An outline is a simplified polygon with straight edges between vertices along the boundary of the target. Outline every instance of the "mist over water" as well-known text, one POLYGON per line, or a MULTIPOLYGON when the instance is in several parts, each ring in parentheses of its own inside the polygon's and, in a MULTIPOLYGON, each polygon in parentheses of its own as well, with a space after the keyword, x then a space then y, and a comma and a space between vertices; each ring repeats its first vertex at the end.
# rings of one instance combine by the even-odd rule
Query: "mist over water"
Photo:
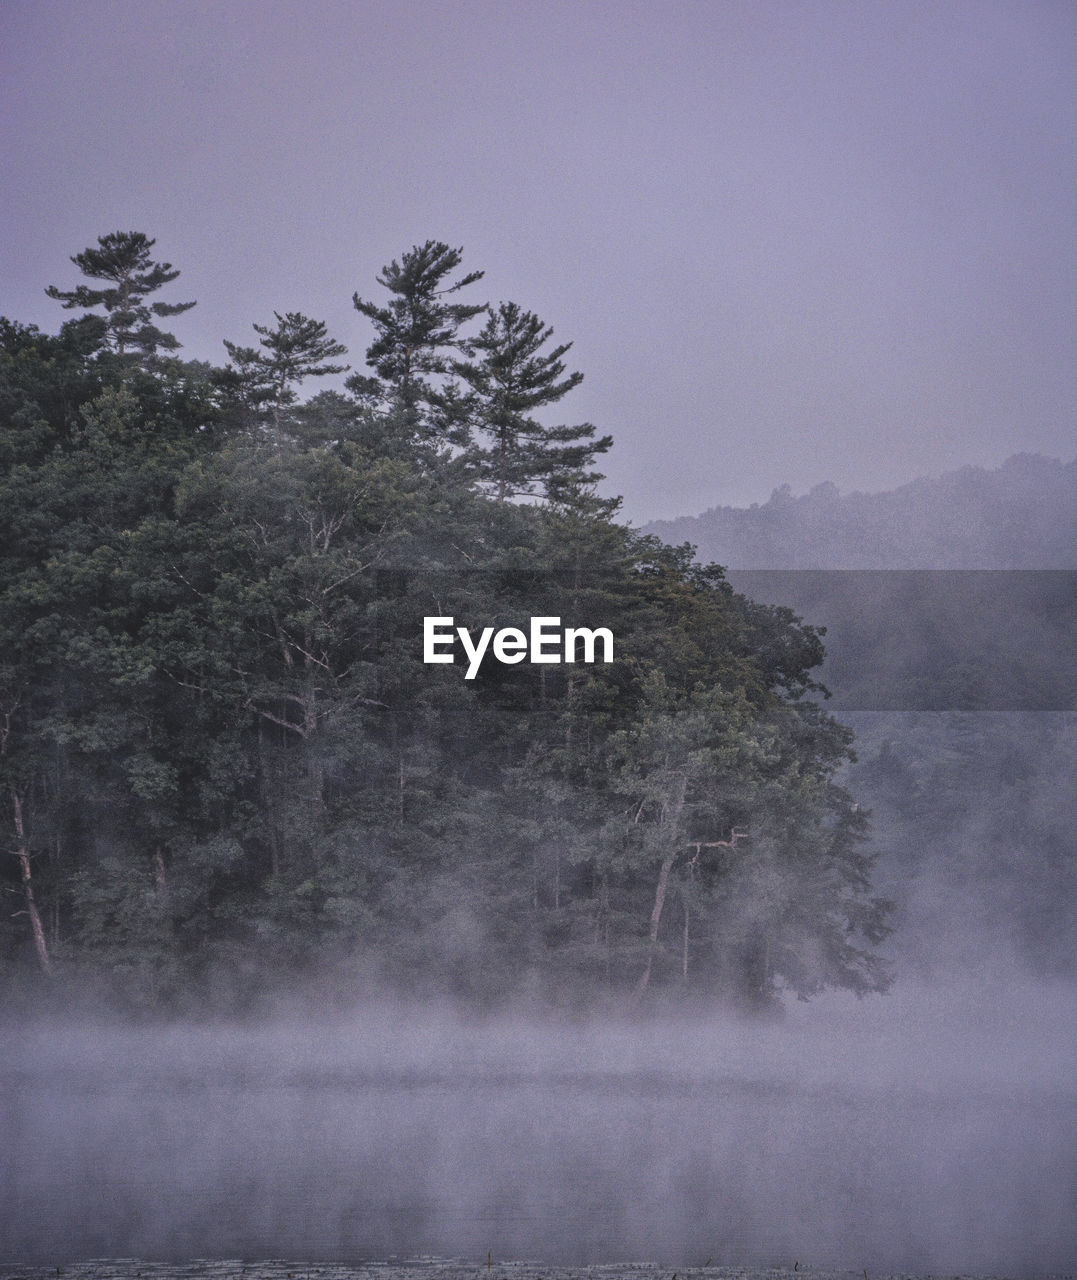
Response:
POLYGON ((578 1263, 635 1259, 679 1265, 740 1264, 1033 1274, 1072 1267, 1077 1255, 1077 1002, 1069 986, 1015 981, 948 989, 899 983, 886 998, 828 996, 765 1022, 709 1013, 567 1021, 548 1016, 471 1018, 444 1008, 378 1001, 335 1016, 278 1016, 260 1024, 118 1027, 37 1022, 5 1026, 0 1058, 2 1081, 0 1259, 50 1263, 90 1256, 359 1258, 426 1253, 578 1263))

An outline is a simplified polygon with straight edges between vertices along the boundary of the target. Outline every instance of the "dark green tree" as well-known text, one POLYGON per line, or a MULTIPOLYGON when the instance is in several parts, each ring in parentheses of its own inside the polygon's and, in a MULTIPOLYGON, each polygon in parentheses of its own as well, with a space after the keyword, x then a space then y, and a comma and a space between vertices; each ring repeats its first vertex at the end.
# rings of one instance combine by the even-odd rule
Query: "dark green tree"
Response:
POLYGON ((280 431, 282 410, 297 400, 296 386, 308 377, 322 377, 346 372, 350 366, 330 363, 335 358, 347 353, 347 348, 328 336, 326 323, 314 320, 300 313, 286 313, 283 317, 275 312, 276 328, 256 324, 252 326, 261 337, 260 350, 224 341, 236 373, 240 397, 248 408, 257 413, 264 406, 271 406, 274 429, 280 431))
POLYGON ((429 376, 445 374, 450 369, 451 355, 465 346, 459 328, 483 310, 485 304, 473 305, 447 300, 461 290, 483 278, 483 271, 470 272, 450 283, 450 276, 461 263, 463 250, 437 241, 427 241, 384 267, 377 279, 393 296, 384 307, 353 294, 354 307, 373 323, 378 335, 366 352, 367 362, 377 375, 376 379, 358 376, 349 381, 352 389, 362 396, 378 399, 398 412, 412 434, 420 430, 420 406, 429 405, 436 390, 429 376))
POLYGON ((453 362, 453 371, 468 385, 469 393, 458 402, 459 410, 482 439, 468 450, 467 461, 484 486, 499 502, 514 496, 532 496, 543 486, 548 494, 567 483, 588 484, 602 477, 586 470, 612 443, 611 435, 596 439, 593 424, 547 427, 531 415, 540 408, 558 402, 584 379, 580 372, 565 373, 564 357, 572 344, 562 344, 543 352, 554 330, 513 302, 503 303, 495 310, 490 307, 483 331, 467 345, 473 360, 453 362))
POLYGON ((173 351, 181 345, 174 335, 161 330, 153 319, 177 315, 194 307, 194 302, 174 304, 160 302, 146 303, 147 296, 175 280, 181 273, 170 264, 152 261, 151 252, 156 241, 139 232, 114 232, 98 238, 98 248, 89 248, 71 258, 72 262, 90 279, 108 281, 102 289, 80 283, 74 290, 62 291, 55 286, 46 288, 47 295, 61 302, 66 309, 104 307, 106 314, 106 339, 110 348, 121 358, 144 364, 152 360, 158 350, 173 351))

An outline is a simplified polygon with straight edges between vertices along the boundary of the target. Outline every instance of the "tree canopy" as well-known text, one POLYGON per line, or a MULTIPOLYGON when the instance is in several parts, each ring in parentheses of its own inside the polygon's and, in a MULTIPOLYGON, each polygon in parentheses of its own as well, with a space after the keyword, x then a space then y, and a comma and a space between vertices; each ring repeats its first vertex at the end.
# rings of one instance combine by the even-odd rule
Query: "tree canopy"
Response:
MULTIPOLYGON (((617 501, 596 494, 591 462, 609 444, 589 427, 546 427, 536 415, 576 386, 549 328, 515 304, 501 304, 475 336, 463 332, 483 308, 445 300, 482 276, 458 271, 462 252, 431 240, 381 272, 390 305, 355 302, 379 335, 366 354, 371 373, 299 402, 303 378, 343 372, 344 346, 299 312, 256 327, 261 350, 228 344, 230 370, 175 359, 148 365, 135 380, 75 324, 53 338, 6 320, 0 329, 0 816, 13 857, 4 864, 0 961, 11 973, 48 972, 53 983, 98 974, 143 1004, 177 1006, 210 997, 234 1003, 303 971, 491 1001, 527 992, 574 1004, 682 992, 766 1005, 783 989, 804 997, 831 985, 883 991, 889 979, 872 946, 885 936, 887 905, 872 892, 866 819, 836 780, 853 738, 810 698, 821 636, 784 608, 759 605, 734 592, 719 569, 617 522, 617 501), (423 662, 423 622, 446 616, 471 629, 526 627, 535 616, 613 633, 614 661, 542 663, 485 663, 470 681, 461 666, 423 662)), ((114 350, 132 348, 131 300, 175 278, 168 264, 147 265, 151 239, 118 232, 80 266, 113 273, 114 350)), ((146 335, 141 353, 168 345, 146 335)))

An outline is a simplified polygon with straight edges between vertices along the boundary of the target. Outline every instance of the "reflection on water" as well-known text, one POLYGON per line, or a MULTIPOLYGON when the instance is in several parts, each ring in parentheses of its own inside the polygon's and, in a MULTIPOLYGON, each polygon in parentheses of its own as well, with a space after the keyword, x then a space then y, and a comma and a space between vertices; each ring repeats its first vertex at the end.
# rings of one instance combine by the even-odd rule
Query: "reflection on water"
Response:
MULTIPOLYGON (((66 1280, 672 1280, 669 1265, 627 1263, 565 1268, 529 1261, 494 1261, 489 1254, 486 1260, 440 1259, 425 1256, 398 1261, 341 1264, 287 1260, 197 1259, 162 1264, 142 1259, 97 1259, 60 1269, 66 1280)), ((864 1272, 839 1272, 801 1267, 797 1264, 792 1268, 747 1269, 710 1266, 692 1267, 679 1273, 685 1280, 860 1280, 864 1272)), ((58 1280, 56 1267, 20 1267, 16 1275, 0 1263, 0 1280, 58 1280)), ((992 1280, 988 1277, 953 1277, 949 1280, 992 1280)), ((907 1275, 898 1280, 918 1280, 907 1275)))
POLYGON ((171 1030, 12 1029, 0 1054, 3 1080, 0 1258, 41 1262, 101 1256, 379 1258, 427 1253, 470 1258, 535 1258, 575 1264, 644 1258, 680 1266, 713 1263, 1021 1273, 1064 1269, 1077 1259, 1077 1143, 1072 1066, 1073 1012, 1019 1005, 993 1020, 898 1000, 795 1014, 780 1025, 718 1024, 703 1019, 577 1027, 502 1022, 472 1023, 380 1008, 331 1025, 171 1030))

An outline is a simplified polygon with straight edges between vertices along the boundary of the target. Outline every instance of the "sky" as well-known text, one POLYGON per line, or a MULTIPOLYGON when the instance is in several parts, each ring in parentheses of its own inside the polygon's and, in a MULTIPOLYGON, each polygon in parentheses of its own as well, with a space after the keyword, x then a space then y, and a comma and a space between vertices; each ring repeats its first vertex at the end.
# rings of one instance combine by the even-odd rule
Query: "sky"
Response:
POLYGON ((0 0, 0 312, 53 333, 70 315, 43 294, 47 284, 70 290, 81 277, 68 259, 110 230, 141 230, 157 239, 155 255, 183 272, 161 299, 199 303, 171 324, 187 357, 225 362, 224 338, 249 345, 274 312, 299 311, 325 321, 358 367, 374 333, 350 300, 384 296, 375 279, 384 264, 431 238, 464 248, 464 266, 487 274, 468 294, 475 302, 513 300, 551 324, 585 379, 548 421, 591 422, 616 440, 602 467, 633 523, 766 500, 777 485, 876 491, 966 465, 996 466, 1018 451, 1073 458, 1077 313, 1077 7, 1067 0, 664 0, 307 0, 0 0))

